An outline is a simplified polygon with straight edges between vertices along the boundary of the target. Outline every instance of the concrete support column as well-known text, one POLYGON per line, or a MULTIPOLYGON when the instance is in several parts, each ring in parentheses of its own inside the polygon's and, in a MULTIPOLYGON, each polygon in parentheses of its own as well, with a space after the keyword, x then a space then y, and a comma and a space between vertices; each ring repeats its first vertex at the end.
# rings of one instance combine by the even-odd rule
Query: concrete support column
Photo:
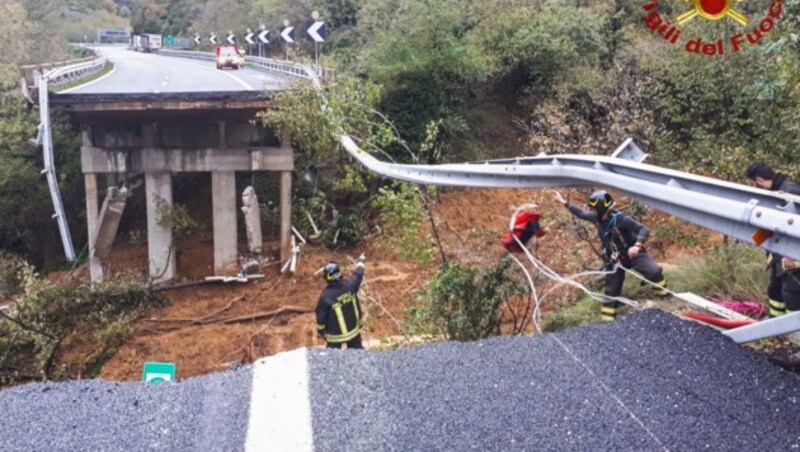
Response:
POLYGON ((173 202, 171 179, 171 173, 145 173, 145 180, 148 235, 149 272, 156 283, 168 282, 175 277, 175 252, 172 234, 172 230, 159 225, 159 205, 161 200, 171 207, 173 202))
POLYGON ((231 171, 212 172, 212 197, 213 219, 214 255, 214 270, 216 275, 229 275, 235 273, 238 269, 237 211, 236 206, 237 200, 235 180, 235 172, 231 171))
POLYGON ((85 182, 86 202, 87 231, 89 254, 90 277, 92 282, 99 282, 103 277, 103 270, 101 258, 95 256, 95 242, 97 234, 99 213, 99 207, 97 181, 97 175, 93 173, 88 173, 84 175, 85 182))
POLYGON ((290 242, 291 230, 291 171, 281 171, 280 176, 280 253, 282 262, 286 260, 291 256, 291 246, 290 242))

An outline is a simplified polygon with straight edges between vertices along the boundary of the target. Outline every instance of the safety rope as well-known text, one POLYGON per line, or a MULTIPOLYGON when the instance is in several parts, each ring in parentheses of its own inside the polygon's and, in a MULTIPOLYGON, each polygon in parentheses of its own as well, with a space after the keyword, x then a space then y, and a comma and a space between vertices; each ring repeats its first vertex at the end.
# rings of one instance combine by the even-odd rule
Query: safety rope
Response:
MULTIPOLYGON (((538 270, 542 275, 556 283, 556 287, 565 284, 578 289, 595 301, 617 301, 633 307, 638 307, 640 303, 621 296, 611 296, 590 290, 584 285, 574 280, 580 278, 594 276, 605 276, 616 272, 620 268, 629 273, 632 271, 624 268, 618 261, 610 270, 598 270, 575 273, 567 277, 561 275, 545 264, 531 253, 514 232, 517 216, 524 210, 530 208, 538 208, 538 204, 530 203, 517 207, 512 214, 509 224, 509 230, 516 243, 526 256, 534 269, 538 270)), ((539 297, 533 278, 525 265, 511 253, 508 253, 512 260, 520 267, 529 283, 534 302, 534 310, 532 316, 532 321, 537 333, 541 333, 541 305, 544 298, 550 291, 539 297)), ((652 283, 655 286, 672 293, 667 289, 652 283)), ((642 279, 638 274, 632 273, 638 278, 642 279)))
MULTIPOLYGON (((514 233, 514 226, 516 222, 516 218, 521 211, 527 208, 537 208, 537 204, 527 204, 517 208, 512 215, 509 228, 517 244, 524 252, 533 266, 542 274, 557 283, 556 287, 565 284, 578 288, 591 298, 599 301, 608 300, 616 300, 635 307, 638 303, 623 297, 612 297, 592 291, 573 279, 582 277, 606 275, 614 273, 620 268, 627 272, 632 274, 641 279, 639 275, 630 271, 617 262, 611 270, 605 271, 588 271, 574 274, 569 277, 563 277, 532 255, 527 248, 514 233)), ((652 432, 608 385, 585 364, 574 352, 555 335, 549 335, 579 366, 583 368, 602 389, 621 406, 624 411, 665 451, 669 450, 663 441, 652 432)), ((537 333, 541 333, 541 314, 540 307, 543 299, 549 292, 539 298, 532 276, 528 270, 517 257, 509 253, 510 258, 519 265, 530 284, 535 304, 532 320, 537 333)), ((654 284, 653 285, 668 291, 665 287, 654 284)))
POLYGON ((573 360, 581 366, 602 388, 606 393, 618 403, 641 428, 654 439, 660 448, 666 451, 669 450, 665 443, 654 434, 636 415, 622 400, 614 391, 603 382, 601 378, 597 375, 570 349, 554 334, 549 335, 549 337, 553 338, 573 360))

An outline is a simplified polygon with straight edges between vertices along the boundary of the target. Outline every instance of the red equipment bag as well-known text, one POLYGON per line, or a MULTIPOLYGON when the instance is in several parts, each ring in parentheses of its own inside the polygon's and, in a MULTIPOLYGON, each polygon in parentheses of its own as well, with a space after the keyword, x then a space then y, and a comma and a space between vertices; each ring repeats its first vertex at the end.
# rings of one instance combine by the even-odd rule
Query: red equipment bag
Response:
POLYGON ((516 253, 521 253, 522 251, 514 237, 516 236, 525 246, 533 236, 539 238, 545 235, 545 231, 540 228, 539 221, 541 215, 537 213, 522 212, 516 218, 513 232, 507 231, 502 238, 502 243, 509 252, 516 253))

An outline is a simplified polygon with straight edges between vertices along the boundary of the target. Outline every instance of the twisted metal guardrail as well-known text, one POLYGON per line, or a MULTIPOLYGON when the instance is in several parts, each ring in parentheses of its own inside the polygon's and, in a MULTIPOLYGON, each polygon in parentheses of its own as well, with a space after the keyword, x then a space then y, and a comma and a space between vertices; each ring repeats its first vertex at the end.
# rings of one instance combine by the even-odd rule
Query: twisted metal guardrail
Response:
MULTIPOLYGON (((753 234, 757 231, 768 231, 771 235, 760 247, 800 261, 800 196, 779 193, 641 163, 646 156, 629 137, 611 156, 565 155, 515 158, 456 164, 426 165, 413 165, 382 162, 360 148, 349 135, 341 132, 340 141, 347 152, 368 169, 388 178, 429 185, 495 188, 535 188, 565 186, 600 186, 617 190, 647 205, 703 227, 714 230, 748 243, 754 244, 753 234)), ((800 312, 724 333, 739 344, 800 331, 800 312)), ((311 68, 305 68, 317 91, 322 85, 311 68)))
POLYGON ((54 157, 49 106, 49 86, 61 84, 82 78, 103 69, 107 62, 105 58, 93 58, 89 60, 84 60, 68 65, 49 64, 50 69, 45 71, 47 65, 43 65, 38 69, 33 71, 34 82, 38 92, 38 99, 40 114, 40 123, 36 142, 43 146, 44 166, 42 173, 46 175, 51 196, 55 211, 54 217, 57 219, 66 258, 70 261, 74 261, 76 257, 67 220, 59 190, 54 157))

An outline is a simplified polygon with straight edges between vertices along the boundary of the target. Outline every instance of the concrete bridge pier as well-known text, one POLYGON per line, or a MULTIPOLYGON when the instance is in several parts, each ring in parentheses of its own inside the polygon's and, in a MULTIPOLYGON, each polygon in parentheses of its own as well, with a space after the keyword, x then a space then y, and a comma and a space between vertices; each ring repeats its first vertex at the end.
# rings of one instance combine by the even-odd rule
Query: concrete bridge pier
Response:
POLYGON ((238 242, 237 231, 237 218, 238 214, 237 205, 237 197, 234 171, 216 171, 211 173, 212 183, 213 229, 214 257, 214 268, 216 274, 233 274, 237 268, 238 259, 237 246, 238 242))
POLYGON ((172 175, 168 172, 145 172, 145 184, 147 219, 147 231, 149 272, 155 283, 170 282, 175 276, 175 249, 172 230, 169 224, 164 224, 162 214, 168 212, 173 205, 172 186, 172 175))
POLYGON ((143 174, 145 181, 149 272, 155 283, 166 283, 176 278, 176 252, 171 225, 163 221, 162 214, 173 206, 172 174, 187 172, 211 173, 213 240, 213 265, 215 275, 230 276, 239 271, 238 204, 239 197, 236 191, 236 173, 268 171, 280 174, 280 254, 282 259, 290 258, 291 217, 291 172, 294 167, 294 155, 288 139, 279 140, 273 131, 253 121, 257 113, 271 108, 272 99, 268 93, 220 93, 194 93, 79 96, 71 95, 54 96, 52 104, 63 107, 83 129, 81 163, 85 179, 91 279, 96 282, 104 276, 103 259, 109 255, 125 204, 126 191, 115 188, 120 176, 143 174), (102 188, 97 183, 110 183, 102 209, 99 204, 102 188))

